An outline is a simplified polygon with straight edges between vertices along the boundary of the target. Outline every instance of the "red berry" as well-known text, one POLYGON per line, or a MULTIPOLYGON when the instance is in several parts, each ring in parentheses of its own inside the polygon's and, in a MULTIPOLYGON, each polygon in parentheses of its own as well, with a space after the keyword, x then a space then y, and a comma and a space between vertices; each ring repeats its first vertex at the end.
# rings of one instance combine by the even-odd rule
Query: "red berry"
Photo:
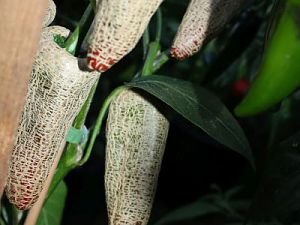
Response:
POLYGON ((242 80, 238 80, 233 83, 232 88, 233 94, 237 96, 245 95, 249 88, 249 81, 241 79, 242 80))

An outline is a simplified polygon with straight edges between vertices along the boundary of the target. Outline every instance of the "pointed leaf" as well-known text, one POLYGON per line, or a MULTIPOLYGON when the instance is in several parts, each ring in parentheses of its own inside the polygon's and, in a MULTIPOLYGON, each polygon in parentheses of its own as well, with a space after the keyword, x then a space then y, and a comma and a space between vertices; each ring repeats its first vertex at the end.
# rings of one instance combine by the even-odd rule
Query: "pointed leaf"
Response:
POLYGON ((203 130, 212 137, 221 143, 244 156, 253 166, 253 157, 247 139, 239 125, 232 115, 217 97, 207 90, 201 87, 195 85, 189 82, 164 76, 151 75, 149 76, 136 79, 131 82, 126 84, 128 86, 143 89, 161 100, 174 109, 178 113, 203 130))
POLYGON ((216 213, 220 213, 221 211, 219 207, 212 202, 204 201, 197 201, 197 202, 184 206, 169 213, 160 220, 155 223, 155 225, 173 224, 174 223, 181 221, 190 220, 198 217, 205 216, 216 213))
POLYGON ((48 199, 41 211, 37 222, 36 225, 60 225, 63 213, 65 201, 67 194, 67 188, 66 184, 62 181, 57 187, 52 194, 48 199))

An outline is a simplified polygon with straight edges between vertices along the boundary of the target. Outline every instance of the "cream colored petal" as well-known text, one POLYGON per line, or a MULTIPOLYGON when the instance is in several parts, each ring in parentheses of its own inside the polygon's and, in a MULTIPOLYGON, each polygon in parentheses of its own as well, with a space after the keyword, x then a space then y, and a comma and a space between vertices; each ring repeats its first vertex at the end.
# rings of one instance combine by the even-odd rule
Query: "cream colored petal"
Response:
POLYGON ((49 4, 48 2, 48 7, 45 13, 45 16, 44 17, 42 26, 45 27, 49 26, 53 21, 56 15, 56 6, 53 0, 48 0, 49 4))
POLYGON ((69 30, 62 27, 55 26, 48 27, 43 30, 38 52, 35 59, 26 98, 26 101, 19 126, 10 164, 6 193, 10 202, 14 204, 20 209, 27 209, 34 204, 43 188, 53 162, 57 154, 61 154, 65 144, 66 136, 75 118, 86 99, 92 87, 99 77, 99 73, 95 72, 84 72, 79 69, 77 58, 67 52, 58 46, 54 41, 54 35, 68 36, 69 30))
POLYGON ((169 125, 168 121, 151 102, 141 95, 131 90, 125 90, 111 103, 108 117, 106 135, 107 142, 106 147, 106 157, 105 180, 106 198, 110 225, 143 225, 147 224, 150 214, 156 189, 156 185, 161 165, 168 133, 169 125))
POLYGON ((216 36, 224 27, 229 21, 236 12, 246 0, 191 0, 191 1, 177 32, 171 51, 171 55, 177 59, 182 60, 191 56, 199 51, 204 44, 206 42, 216 36))
POLYGON ((93 26, 90 32, 90 36, 87 41, 89 48, 87 61, 88 67, 92 70, 97 70, 103 72, 107 70, 131 51, 135 47, 147 26, 151 18, 163 0, 101 0, 97 6, 97 12, 94 19, 93 26))

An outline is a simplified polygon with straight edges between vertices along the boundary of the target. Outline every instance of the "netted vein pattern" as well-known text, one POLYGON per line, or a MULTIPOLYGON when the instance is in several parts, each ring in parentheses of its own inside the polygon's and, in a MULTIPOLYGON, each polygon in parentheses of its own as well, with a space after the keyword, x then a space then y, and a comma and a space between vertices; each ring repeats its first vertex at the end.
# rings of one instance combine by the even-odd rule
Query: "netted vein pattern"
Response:
POLYGON ((56 6, 53 0, 48 0, 48 7, 47 7, 43 21, 42 26, 45 27, 49 26, 53 21, 56 15, 56 6))
POLYGON ((125 90, 111 103, 108 117, 106 135, 107 142, 106 147, 106 163, 105 180, 106 198, 110 225, 143 225, 147 224, 150 214, 156 189, 156 185, 164 152, 169 126, 168 120, 146 99, 137 93, 131 90, 125 90))
POLYGON ((87 61, 88 67, 92 70, 97 70, 103 72, 107 70, 127 54, 134 48, 141 37, 149 22, 152 16, 163 0, 103 0, 98 2, 97 11, 87 43, 89 45, 87 61))
POLYGON ((78 59, 61 48, 53 41, 53 35, 57 34, 67 37, 69 32, 66 28, 54 26, 53 27, 48 27, 43 30, 41 39, 39 45, 39 49, 34 62, 24 108, 19 126, 10 164, 6 193, 9 200, 21 210, 27 209, 35 203, 43 187, 55 157, 62 152, 67 134, 75 117, 79 112, 91 89, 99 77, 99 73, 95 72, 83 72, 78 67, 78 59))
POLYGON ((176 58, 180 60, 186 59, 199 51, 205 42, 206 42, 212 38, 222 30, 232 17, 234 14, 246 0, 191 0, 191 1, 181 23, 178 30, 173 44, 171 50, 171 55, 176 58))

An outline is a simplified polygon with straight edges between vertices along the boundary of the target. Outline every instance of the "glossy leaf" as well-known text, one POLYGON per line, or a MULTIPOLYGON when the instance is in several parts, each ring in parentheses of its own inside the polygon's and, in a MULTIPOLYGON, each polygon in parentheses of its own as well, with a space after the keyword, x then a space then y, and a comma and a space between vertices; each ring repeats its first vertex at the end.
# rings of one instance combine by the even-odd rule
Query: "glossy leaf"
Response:
POLYGON ((36 225, 60 225, 61 219, 63 214, 64 206, 67 194, 67 188, 66 184, 62 181, 57 187, 52 194, 48 199, 41 211, 37 222, 36 225))
POLYGON ((253 157, 248 142, 242 129, 232 115, 217 97, 207 90, 201 87, 195 85, 189 82, 164 76, 151 75, 153 76, 138 78, 125 85, 132 87, 143 89, 161 100, 171 107, 185 118, 202 129, 208 134, 221 143, 244 156, 253 166, 253 157))

